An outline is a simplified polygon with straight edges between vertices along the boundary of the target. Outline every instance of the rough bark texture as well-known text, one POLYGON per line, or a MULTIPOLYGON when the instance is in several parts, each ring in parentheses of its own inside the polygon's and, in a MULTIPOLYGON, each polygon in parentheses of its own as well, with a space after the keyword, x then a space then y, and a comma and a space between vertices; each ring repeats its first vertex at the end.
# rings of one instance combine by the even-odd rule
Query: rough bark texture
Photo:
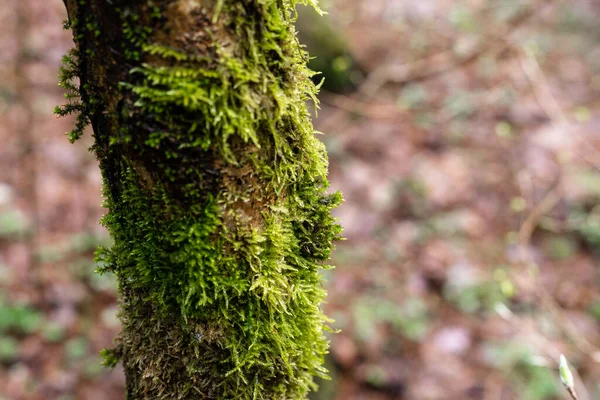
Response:
POLYGON ((78 123, 70 138, 76 140, 89 120, 94 130, 95 151, 103 174, 107 212, 103 222, 115 240, 112 248, 98 251, 101 270, 115 273, 120 286, 122 331, 114 349, 104 351, 107 364, 113 366, 121 359, 126 370, 128 399, 303 399, 312 385, 313 376, 323 374, 322 359, 328 348, 323 334, 327 321, 319 306, 325 295, 319 271, 330 255, 332 244, 341 231, 329 211, 341 202, 340 194, 326 194, 326 153, 315 136, 305 102, 317 93, 306 65, 307 56, 298 45, 293 28, 295 0, 65 0, 77 48, 66 57, 60 77, 70 103, 55 110, 59 114, 78 113, 78 123))

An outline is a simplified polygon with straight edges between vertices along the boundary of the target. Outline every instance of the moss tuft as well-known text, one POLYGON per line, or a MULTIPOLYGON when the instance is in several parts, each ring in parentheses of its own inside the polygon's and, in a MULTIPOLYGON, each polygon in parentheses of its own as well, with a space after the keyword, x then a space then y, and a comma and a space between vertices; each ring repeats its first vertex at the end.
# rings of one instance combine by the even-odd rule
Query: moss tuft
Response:
POLYGON ((59 86, 65 90, 64 96, 68 102, 64 105, 55 107, 54 114, 61 117, 72 114, 76 114, 76 125, 74 129, 66 134, 72 143, 82 136, 85 129, 89 123, 90 108, 92 104, 84 105, 80 99, 80 89, 77 82, 79 69, 78 62, 78 55, 77 51, 73 49, 62 58, 62 64, 59 73, 59 86))

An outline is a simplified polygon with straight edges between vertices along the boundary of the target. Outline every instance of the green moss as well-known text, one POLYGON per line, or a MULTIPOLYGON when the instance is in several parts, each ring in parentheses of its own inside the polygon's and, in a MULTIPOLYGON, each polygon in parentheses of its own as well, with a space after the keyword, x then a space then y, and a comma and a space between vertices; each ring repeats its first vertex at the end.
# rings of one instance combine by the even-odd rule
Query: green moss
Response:
MULTIPOLYGON (((322 363, 328 346, 324 336, 328 321, 319 307, 325 296, 320 273, 341 230, 329 212, 341 202, 340 194, 327 194, 327 159, 324 147, 316 138, 305 102, 316 97, 316 89, 310 79, 313 73, 304 66, 308 57, 298 45, 291 23, 295 2, 274 0, 214 1, 210 7, 183 1, 158 1, 119 9, 123 56, 130 64, 120 83, 118 96, 103 88, 102 65, 97 55, 86 55, 86 72, 75 62, 63 81, 69 82, 79 72, 87 102, 75 109, 95 122, 96 149, 104 177, 107 214, 102 221, 114 238, 114 246, 98 250, 98 261, 117 276, 122 297, 120 317, 123 325, 116 349, 104 351, 105 365, 114 366, 121 358, 126 370, 129 399, 302 399, 313 385, 313 376, 326 376, 322 363)), ((102 44, 105 26, 89 28, 84 40, 102 44)))
MULTIPOLYGON (((64 96, 68 102, 64 105, 55 107, 54 112, 57 116, 64 116, 72 114, 76 114, 76 125, 74 129, 66 134, 72 143, 82 136, 85 129, 89 122, 90 109, 93 104, 85 105, 80 100, 81 95, 79 85, 75 82, 79 72, 78 52, 73 49, 62 58, 62 64, 59 73, 59 86, 65 90, 64 96)), ((66 27, 70 25, 65 24, 66 27)))

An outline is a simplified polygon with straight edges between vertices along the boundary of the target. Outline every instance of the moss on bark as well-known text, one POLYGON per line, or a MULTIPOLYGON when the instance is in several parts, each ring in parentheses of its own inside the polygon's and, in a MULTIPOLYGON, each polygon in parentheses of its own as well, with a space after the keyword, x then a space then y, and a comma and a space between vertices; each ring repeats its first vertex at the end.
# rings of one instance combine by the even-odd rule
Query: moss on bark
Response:
POLYGON ((327 194, 327 162, 324 147, 316 138, 305 103, 317 94, 306 65, 307 58, 293 32, 295 0, 65 0, 76 45, 76 51, 68 57, 60 80, 69 92, 69 104, 56 110, 58 114, 79 113, 79 123, 70 136, 73 141, 80 136, 86 120, 92 123, 97 154, 104 179, 105 206, 110 210, 103 220, 114 240, 114 245, 97 253, 101 271, 115 272, 120 287, 122 329, 115 348, 104 352, 108 365, 122 361, 126 372, 128 399, 302 399, 313 385, 313 376, 326 374, 321 361, 328 348, 324 335, 327 319, 319 308, 324 296, 320 272, 330 255, 333 241, 339 238, 340 229, 329 212, 342 201, 339 194, 327 194))

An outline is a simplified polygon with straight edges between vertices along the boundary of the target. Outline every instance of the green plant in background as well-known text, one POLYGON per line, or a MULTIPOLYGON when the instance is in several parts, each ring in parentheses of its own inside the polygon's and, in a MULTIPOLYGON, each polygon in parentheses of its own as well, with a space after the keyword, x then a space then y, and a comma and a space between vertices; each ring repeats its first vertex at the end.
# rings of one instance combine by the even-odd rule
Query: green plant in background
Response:
POLYGON ((487 357, 492 365, 510 378, 514 385, 513 390, 523 399, 539 400, 554 399, 558 392, 557 380, 553 369, 549 368, 544 359, 535 355, 529 347, 523 344, 512 342, 498 345, 489 345, 486 350, 487 357))
MULTIPOLYGON (((579 239, 588 246, 591 251, 596 253, 600 243, 600 208, 598 204, 600 200, 600 175, 594 170, 587 168, 572 168, 569 172, 569 178, 576 186, 579 192, 579 200, 570 206, 565 227, 575 236, 573 239, 579 239)), ((552 226, 548 227, 551 231, 552 226)), ((577 244, 573 243, 574 247, 577 244)))
POLYGON ((544 251, 550 259, 557 260, 566 260, 570 258, 575 255, 578 250, 578 244, 573 238, 568 235, 564 235, 558 236, 559 235, 546 238, 542 243, 542 247, 544 251))
POLYGON ((47 321, 42 327, 41 333, 45 340, 53 343, 61 341, 64 337, 66 333, 65 328, 61 325, 53 321, 47 321))
POLYGON ((0 338, 0 362, 11 362, 17 359, 20 345, 19 341, 15 338, 10 336, 6 336, 2 335, 0 338))
POLYGON ((65 344, 65 352, 68 359, 72 361, 80 359, 86 356, 88 352, 88 342, 86 338, 82 337, 75 337, 68 340, 65 344))
POLYGON ((589 244, 593 248, 597 248, 600 244, 600 209, 595 208, 590 211, 586 211, 582 206, 577 208, 573 209, 569 216, 569 224, 575 233, 581 236, 585 242, 589 244))
POLYGON ((338 93, 343 93, 355 89, 359 80, 364 78, 365 72, 349 52, 348 45, 342 35, 336 31, 327 17, 322 17, 314 9, 307 7, 299 7, 297 11, 299 16, 296 24, 299 31, 299 38, 302 44, 306 45, 311 55, 308 66, 313 70, 320 73, 314 79, 321 83, 325 90, 338 93))
POLYGON ((7 332, 11 331, 20 334, 30 334, 36 330, 39 326, 42 318, 38 311, 27 306, 21 305, 15 305, 2 302, 0 304, 0 332, 7 332))
MULTIPOLYGON (((131 399, 304 399, 316 376, 326 376, 322 363, 328 346, 324 334, 328 321, 319 307, 325 295, 320 270, 331 254, 332 242, 340 237, 340 229, 329 212, 341 202, 340 194, 327 194, 327 158, 323 145, 316 139, 305 100, 316 99, 316 90, 305 64, 308 57, 298 43, 293 28, 295 3, 310 3, 314 1, 251 0, 202 2, 150 0, 137 2, 88 0, 65 0, 77 48, 66 61, 61 83, 80 103, 57 110, 57 114, 80 111, 79 121, 89 120, 94 130, 94 151, 100 162, 108 212, 103 221, 115 244, 100 249, 97 256, 101 271, 115 274, 120 289, 122 330, 115 348, 102 351, 107 365, 123 362, 127 380, 127 396, 131 399)), ((69 137, 74 140, 82 134, 79 124, 69 137)))
POLYGON ((366 342, 373 339, 380 324, 390 324, 399 334, 408 339, 414 341, 420 341, 429 331, 431 318, 427 304, 422 299, 415 297, 408 298, 402 303, 398 304, 394 302, 374 297, 362 297, 355 305, 353 310, 354 328, 358 339, 366 342))
POLYGON ((449 278, 443 292, 445 298, 450 302, 466 313, 475 313, 495 310, 498 304, 505 304, 509 299, 515 295, 515 288, 505 269, 501 268, 497 268, 492 277, 488 278, 474 275, 469 267, 459 265, 450 271, 449 278))
POLYGON ((398 103, 402 108, 409 109, 420 108, 424 107, 428 99, 428 95, 427 90, 423 85, 416 83, 412 83, 407 85, 401 91, 400 95, 398 99, 398 103))
POLYGON ((449 21, 459 30, 463 32, 472 33, 480 31, 481 29, 478 22, 476 17, 470 8, 465 5, 461 4, 455 4, 450 10, 448 17, 449 21))
POLYGON ((30 232, 30 223, 25 215, 20 211, 16 209, 10 209, 5 211, 0 212, 0 238, 21 238, 30 232))
POLYGON ((14 362, 18 357, 20 346, 18 338, 29 335, 35 332, 44 324, 42 315, 36 310, 28 306, 20 304, 14 304, 0 297, 0 363, 4 362, 9 363, 14 362))

